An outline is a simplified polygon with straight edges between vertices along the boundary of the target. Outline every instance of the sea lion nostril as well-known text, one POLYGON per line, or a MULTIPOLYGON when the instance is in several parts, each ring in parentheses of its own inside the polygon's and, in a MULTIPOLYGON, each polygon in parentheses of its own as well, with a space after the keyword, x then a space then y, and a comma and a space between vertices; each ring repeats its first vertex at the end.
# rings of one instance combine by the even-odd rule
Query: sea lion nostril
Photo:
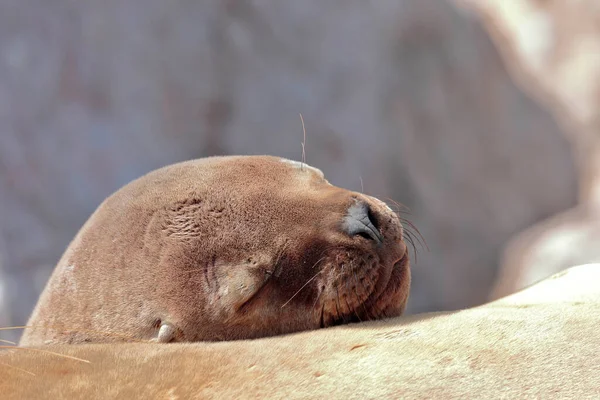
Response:
POLYGON ((370 208, 365 202, 355 202, 348 210, 347 214, 344 218, 343 224, 343 228, 346 233, 351 236, 360 236, 375 241, 379 246, 383 241, 383 237, 377 226, 377 221, 374 217, 370 208))

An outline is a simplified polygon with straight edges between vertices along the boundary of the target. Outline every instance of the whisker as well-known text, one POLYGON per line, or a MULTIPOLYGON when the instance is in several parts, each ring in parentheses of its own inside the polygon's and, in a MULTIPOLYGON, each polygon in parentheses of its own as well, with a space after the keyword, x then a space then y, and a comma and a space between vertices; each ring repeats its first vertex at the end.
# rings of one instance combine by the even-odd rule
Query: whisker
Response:
POLYGON ((426 248, 429 250, 426 244, 422 243, 425 242, 421 240, 422 236, 419 231, 419 234, 413 232, 415 229, 418 233, 418 229, 407 219, 398 214, 396 214, 400 220, 403 226, 404 234, 404 238, 411 246, 413 251, 415 262, 417 261, 418 254, 418 250, 416 244, 417 244, 422 248, 426 248))
POLYGON ((303 132, 302 152, 302 157, 301 170, 305 169, 303 167, 306 162, 305 146, 306 142, 306 133, 304 120, 302 114, 303 113, 299 113, 301 120, 303 132))
POLYGON ((320 270, 301 287, 292 297, 281 306, 281 308, 284 308, 295 296, 299 294, 302 289, 303 289, 313 280, 323 271, 321 270, 320 270))
POLYGON ((317 263, 316 261, 311 268, 312 270, 315 267, 322 261, 327 257, 325 256, 321 257, 318 261, 317 259, 317 263))
POLYGON ((414 242, 412 237, 409 235, 405 235, 404 239, 410 244, 412 248, 415 261, 415 264, 417 261, 417 255, 418 253, 414 242))
POLYGON ((430 250, 425 239, 417 227, 409 220, 400 214, 411 214, 410 209, 406 206, 399 203, 390 198, 386 198, 386 200, 391 201, 396 208, 395 211, 398 217, 405 227, 405 231, 413 233, 416 238, 418 243, 424 248, 428 251, 430 250), (399 208, 404 208, 409 211, 404 211, 399 208))
POLYGON ((423 244, 427 250, 427 251, 431 251, 430 250, 425 239, 419 230, 411 221, 407 220, 404 221, 409 225, 411 229, 415 231, 417 235, 417 239, 421 239, 423 244))
POLYGON ((407 213, 409 214, 412 212, 409 207, 392 199, 388 197, 387 196, 384 200, 390 201, 391 202, 400 210, 399 212, 407 213))
MULTIPOLYGON (((415 242, 415 237, 413 232, 408 229, 405 229, 405 234, 404 238, 406 242, 407 242, 411 245, 415 261, 416 263, 418 260, 418 248, 415 242)), ((417 241, 418 245, 419 244, 421 243, 417 241)), ((422 244, 421 247, 422 249, 422 244)))
POLYGON ((77 357, 65 355, 63 354, 47 350, 45 350, 34 348, 14 346, 8 346, 0 345, 0 349, 12 349, 17 350, 30 351, 57 356, 62 358, 71 359, 77 361, 86 363, 90 364, 92 363, 88 360, 82 359, 77 357))
POLYGON ((134 342, 147 343, 151 341, 147 340, 131 337, 130 335, 121 334, 110 332, 97 330, 83 329, 69 329, 61 326, 47 325, 32 325, 30 326, 22 326, 0 327, 0 331, 8 330, 25 329, 30 329, 43 328, 65 332, 73 332, 94 333, 99 334, 126 339, 134 342))
POLYGON ((14 366, 11 365, 6 363, 0 362, 0 365, 5 366, 12 369, 15 369, 33 376, 36 376, 36 374, 27 370, 14 366))

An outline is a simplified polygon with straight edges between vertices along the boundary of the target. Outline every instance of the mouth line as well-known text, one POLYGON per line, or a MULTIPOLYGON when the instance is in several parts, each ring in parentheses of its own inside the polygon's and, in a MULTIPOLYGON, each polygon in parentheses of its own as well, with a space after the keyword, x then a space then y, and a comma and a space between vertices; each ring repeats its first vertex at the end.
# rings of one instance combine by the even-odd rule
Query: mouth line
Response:
MULTIPOLYGON (((352 323, 378 320, 385 316, 381 314, 386 307, 375 307, 382 297, 389 293, 390 289, 391 274, 395 273, 395 271, 405 269, 409 262, 409 256, 407 251, 398 261, 392 263, 390 275, 384 285, 383 289, 376 294, 374 289, 368 294, 366 298, 355 306, 351 311, 332 320, 326 324, 324 313, 325 315, 324 304, 321 309, 320 318, 320 328, 337 326, 352 323)), ((386 266, 380 265, 381 269, 386 266)))
MULTIPOLYGON (((379 290, 377 294, 375 288, 373 290, 361 304, 363 306, 370 304, 375 304, 388 291, 393 272, 400 268, 405 268, 409 260, 408 257, 408 252, 405 252, 401 258, 397 261, 392 264, 389 271, 389 276, 388 274, 387 279, 383 284, 383 288, 379 290)), ((379 266, 383 270, 387 267, 384 265, 379 266)), ((376 285, 379 283, 377 281, 376 285)))

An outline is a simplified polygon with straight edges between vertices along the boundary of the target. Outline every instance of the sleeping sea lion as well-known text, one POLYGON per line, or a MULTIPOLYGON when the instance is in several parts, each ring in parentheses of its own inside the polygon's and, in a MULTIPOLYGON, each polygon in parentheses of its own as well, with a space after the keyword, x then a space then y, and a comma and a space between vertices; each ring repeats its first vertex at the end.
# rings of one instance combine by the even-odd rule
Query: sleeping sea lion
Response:
POLYGON ((165 342, 217 341, 263 337, 353 322, 398 316, 403 312, 408 298, 410 282, 409 258, 399 217, 384 203, 370 196, 336 187, 328 183, 322 172, 305 164, 269 156, 232 156, 206 158, 172 165, 152 172, 126 185, 103 202, 84 225, 69 246, 56 267, 34 310, 20 343, 25 346, 48 344, 141 340, 165 342))

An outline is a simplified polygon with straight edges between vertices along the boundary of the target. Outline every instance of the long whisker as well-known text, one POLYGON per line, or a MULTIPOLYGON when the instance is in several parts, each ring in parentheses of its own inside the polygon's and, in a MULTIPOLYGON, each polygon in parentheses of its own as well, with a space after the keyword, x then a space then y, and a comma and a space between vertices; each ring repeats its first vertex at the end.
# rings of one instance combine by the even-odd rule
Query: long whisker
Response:
MULTIPOLYGON (((411 227, 412 224, 407 220, 399 215, 398 216, 403 225, 404 231, 404 239, 412 248, 414 256, 415 262, 417 262, 418 255, 418 251, 417 247, 415 243, 415 234, 412 232, 411 227)), ((424 249, 422 242, 417 238, 416 242, 424 249)))
POLYGON ((404 226, 404 230, 409 233, 413 235, 417 238, 419 244, 424 248, 429 249, 425 240, 423 236, 420 232, 418 228, 409 220, 401 216, 399 216, 399 218, 403 224, 404 226))
POLYGON ((387 197, 384 199, 391 202, 399 209, 401 209, 401 212, 410 214, 412 212, 409 207, 403 204, 398 202, 391 198, 387 197))
POLYGON ((33 376, 36 376, 36 374, 27 370, 14 366, 11 365, 6 363, 0 362, 0 365, 23 372, 33 376))
POLYGON ((407 234, 404 238, 411 246, 413 250, 413 253, 415 257, 415 261, 416 263, 417 255, 417 251, 415 246, 414 241, 411 235, 407 234))
POLYGON ((392 203, 396 207, 395 211, 402 223, 408 225, 408 227, 416 232, 417 239, 420 245, 427 249, 429 252, 429 248, 423 236, 420 232, 418 228, 410 221, 402 216, 401 214, 411 214, 410 209, 406 206, 388 197, 386 200, 392 203))
POLYGON ((320 270, 301 287, 294 295, 281 306, 281 308, 283 308, 297 295, 313 280, 323 271, 321 270, 320 270))
POLYGON ((92 363, 88 360, 82 359, 77 357, 71 356, 66 355, 51 351, 34 348, 14 346, 8 346, 0 345, 0 349, 9 349, 29 351, 37 352, 56 356, 77 361, 91 364, 92 363))
POLYGON ((317 263, 316 261, 311 268, 312 270, 315 267, 322 261, 327 257, 325 256, 321 257, 318 261, 317 259, 317 263))
POLYGON ((404 219, 403 220, 404 222, 409 225, 411 229, 415 231, 417 234, 417 239, 422 239, 418 242, 421 242, 422 240, 422 245, 424 245, 428 252, 430 250, 425 239, 419 230, 411 221, 404 219))
POLYGON ((301 144, 302 144, 302 157, 301 170, 305 169, 304 168, 304 165, 306 162, 305 143, 306 145, 306 132, 304 120, 302 114, 303 113, 299 113, 301 120, 303 132, 303 140, 301 144))
POLYGON ((117 337, 130 340, 130 341, 144 343, 151 342, 148 340, 134 338, 128 335, 104 331, 97 330, 81 329, 68 329, 62 326, 46 325, 31 325, 29 326, 18 326, 4 327, 0 327, 0 331, 8 330, 25 329, 45 328, 65 332, 76 332, 93 333, 100 334, 108 336, 117 337))

